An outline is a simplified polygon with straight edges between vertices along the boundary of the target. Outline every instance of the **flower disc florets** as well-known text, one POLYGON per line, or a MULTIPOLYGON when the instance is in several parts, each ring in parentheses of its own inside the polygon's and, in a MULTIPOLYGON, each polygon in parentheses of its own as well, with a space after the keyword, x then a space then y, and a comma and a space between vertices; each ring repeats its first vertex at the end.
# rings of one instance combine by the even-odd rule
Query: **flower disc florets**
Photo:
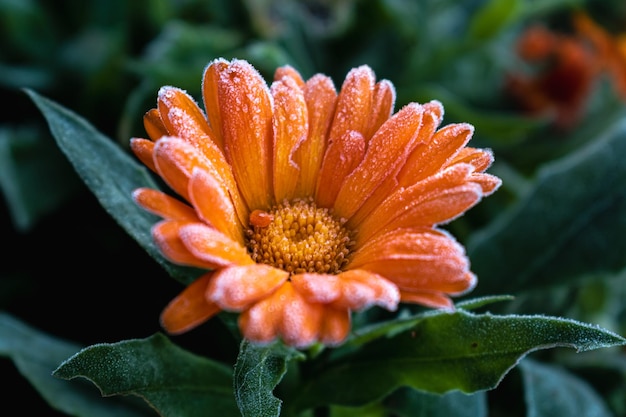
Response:
POLYGON ((312 200, 297 199, 291 202, 285 201, 266 212, 253 211, 247 234, 246 242, 252 258, 255 262, 267 264, 284 270, 290 273, 315 273, 338 274, 348 262, 351 248, 354 244, 349 231, 344 227, 345 220, 335 219, 327 208, 318 208, 312 200))

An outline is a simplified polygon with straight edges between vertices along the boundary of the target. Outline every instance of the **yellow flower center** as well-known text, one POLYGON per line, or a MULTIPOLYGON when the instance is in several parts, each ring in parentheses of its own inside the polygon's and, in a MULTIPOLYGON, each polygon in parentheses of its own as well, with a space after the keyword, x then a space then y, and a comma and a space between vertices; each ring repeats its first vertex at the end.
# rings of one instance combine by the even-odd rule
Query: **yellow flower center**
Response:
POLYGON ((258 263, 268 264, 294 274, 299 273, 315 273, 338 274, 347 263, 354 243, 349 230, 344 227, 345 221, 335 219, 327 208, 318 208, 313 201, 297 199, 290 202, 285 201, 267 212, 256 210, 250 214, 250 225, 247 231, 247 246, 253 260, 258 263))

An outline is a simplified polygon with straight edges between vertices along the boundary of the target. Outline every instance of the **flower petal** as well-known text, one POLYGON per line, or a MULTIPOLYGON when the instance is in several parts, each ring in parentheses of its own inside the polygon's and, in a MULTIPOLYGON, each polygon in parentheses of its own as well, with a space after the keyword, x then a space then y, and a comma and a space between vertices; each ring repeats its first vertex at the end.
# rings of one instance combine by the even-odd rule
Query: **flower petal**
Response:
POLYGON ((359 230, 356 237, 357 246, 366 241, 380 231, 400 227, 430 226, 450 220, 463 212, 478 201, 482 195, 482 189, 477 185, 469 182, 473 167, 467 164, 457 164, 407 188, 400 188, 377 207, 365 218, 361 224, 355 224, 350 220, 349 226, 359 230))
POLYGON ((253 263, 245 247, 213 228, 207 226, 201 223, 192 223, 190 224, 181 226, 179 233, 180 239, 185 246, 194 256, 200 260, 219 267, 234 265, 248 265, 253 263))
POLYGON ((272 121, 273 105, 268 86, 255 68, 245 61, 235 59, 226 67, 217 66, 217 89, 225 150, 232 167, 235 178, 248 207, 255 209, 268 209, 272 204, 271 162, 272 158, 272 121))
POLYGON ((421 232, 400 230, 391 232, 377 239, 357 253, 349 267, 367 270, 381 275, 395 284, 403 291, 436 291, 457 294, 467 291, 475 286, 476 278, 469 270, 469 261, 462 246, 446 233, 434 230, 421 232))
POLYGON ((144 114, 143 121, 144 127, 149 136, 154 142, 163 136, 168 136, 170 135, 168 131, 161 118, 159 110, 154 108, 144 114))
POLYGON ((242 226, 238 219, 237 214, 229 195, 227 195, 216 178, 208 172, 201 169, 195 168, 189 182, 189 193, 190 199, 198 214, 202 219, 233 240, 242 245, 244 244, 243 237, 242 226))
POLYGON ((360 162, 365 152, 365 141, 362 135, 355 131, 349 131, 344 136, 333 142, 329 142, 322 164, 317 181, 316 202, 319 207, 331 208, 334 204, 337 195, 345 178, 352 172, 360 162))
POLYGON ((366 132, 370 117, 375 80, 375 76, 370 67, 363 65, 349 71, 343 83, 337 99, 337 105, 336 110, 329 134, 329 141, 335 141, 344 136, 347 132, 354 131, 362 135, 366 132))
POLYGON ((235 311, 239 311, 260 300, 267 298, 286 282, 289 275, 287 272, 264 264, 253 264, 230 267, 220 270, 215 276, 207 290, 206 296, 208 300, 214 302, 224 310, 235 311))
POLYGON ((274 82, 282 79, 285 77, 290 78, 300 89, 304 88, 305 83, 301 76, 299 72, 289 65, 286 65, 279 67, 275 70, 274 77, 274 82))
POLYGON ((182 90, 172 87, 162 87, 159 92, 158 106, 163 122, 173 136, 183 139, 195 148, 206 158, 207 162, 216 173, 216 178, 220 179, 222 186, 232 200, 242 224, 246 224, 248 211, 242 200, 231 168, 221 148, 216 143, 214 135, 201 110, 189 95, 182 90))
POLYGON ((286 77, 273 82, 270 90, 274 101, 273 128, 274 132, 273 155, 273 184, 275 201, 291 200, 295 195, 300 171, 300 164, 296 157, 296 152, 308 136, 308 113, 302 89, 292 78, 286 77))
POLYGON ((296 196, 301 197, 314 196, 318 175, 321 168, 327 143, 327 135, 335 109, 337 96, 333 82, 329 77, 318 74, 307 81, 303 88, 305 101, 307 106, 309 119, 308 136, 298 150, 298 159, 300 163, 300 179, 297 185, 296 196))
POLYGON ((401 185, 408 186, 438 172, 449 161, 457 154, 462 147, 466 145, 473 135, 474 129, 472 125, 465 123, 459 123, 446 126, 436 132, 431 138, 427 145, 422 147, 417 147, 407 161, 405 168, 399 177, 401 185))
POLYGON ((362 205, 365 201, 386 178, 394 176, 403 164, 410 152, 414 147, 421 123, 423 107, 415 103, 411 103, 403 108, 391 118, 387 120, 379 130, 373 136, 368 145, 365 155, 357 168, 347 176, 338 193, 334 207, 336 215, 341 218, 349 219, 362 205))
POLYGON ((307 273, 292 275, 291 280, 292 284, 297 291, 305 297, 308 301, 326 304, 330 303, 336 300, 341 296, 342 284, 338 275, 307 273))
POLYGON ((204 70, 202 82, 202 94, 204 105, 209 123, 213 132, 213 137, 217 146, 224 152, 223 130, 218 89, 218 81, 220 74, 228 67, 229 62, 222 58, 218 58, 210 62, 204 70))
POLYGON ((180 230, 182 226, 190 224, 189 222, 179 221, 174 221, 166 220, 155 224, 152 229, 152 234, 155 244, 163 255, 172 262, 180 265, 193 266, 205 269, 213 269, 220 265, 202 260, 190 252, 190 251, 180 238, 180 230))
POLYGON ((438 308, 453 311, 454 309, 454 305, 450 297, 440 292, 433 292, 419 291, 413 292, 401 291, 401 302, 406 303, 419 304, 431 308, 438 308))
POLYGON ((359 311, 377 305, 389 310, 394 311, 397 307, 400 296, 397 286, 380 275, 366 270, 355 269, 343 272, 338 275, 341 283, 342 288, 341 297, 332 304, 341 308, 347 308, 354 311, 359 311))
POLYGON ((369 141, 380 127, 391 117, 396 98, 396 92, 392 83, 387 80, 382 80, 375 84, 373 94, 373 102, 367 128, 364 133, 365 140, 369 142, 369 141))
POLYGON ((160 318, 160 322, 163 328, 170 334, 178 334, 183 333, 205 322, 220 311, 219 307, 215 304, 207 301, 204 296, 206 288, 211 280, 212 273, 208 273, 197 279, 189 285, 174 299, 167 305, 161 314, 160 318))
POLYGON ((239 319, 239 325, 244 337, 258 343, 268 343, 280 336, 289 345, 299 348, 307 347, 316 341, 319 333, 322 319, 323 309, 322 305, 309 303, 300 295, 294 289, 291 283, 287 282, 271 295, 255 304, 250 308, 242 313, 239 319))
POLYGON ((161 121, 169 133, 169 136, 176 136, 184 139, 202 151, 205 147, 210 145, 208 142, 214 143, 213 134, 204 114, 192 97, 182 90, 178 88, 169 86, 164 86, 159 89, 157 102, 161 121))
POLYGON ((165 219, 173 220, 194 221, 200 221, 193 208, 182 202, 158 190, 147 188, 140 188, 133 191, 132 196, 135 202, 147 211, 152 213, 165 219))
POLYGON ((155 144, 153 141, 141 138, 131 138, 130 145, 131 149, 141 162, 154 172, 158 172, 157 171, 153 157, 154 148, 155 144))
POLYGON ((351 326, 351 317, 349 309, 341 309, 328 306, 324 308, 322 320, 320 327, 319 341, 324 344, 330 346, 337 346, 344 342, 348 336, 351 326))

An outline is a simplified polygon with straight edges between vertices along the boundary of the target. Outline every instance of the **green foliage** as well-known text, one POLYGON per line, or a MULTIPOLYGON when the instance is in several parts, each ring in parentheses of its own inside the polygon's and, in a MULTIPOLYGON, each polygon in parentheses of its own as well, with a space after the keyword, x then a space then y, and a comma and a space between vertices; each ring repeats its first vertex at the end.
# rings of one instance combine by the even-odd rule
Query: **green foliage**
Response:
POLYGON ((0 273, 0 351, 6 407, 21 406, 23 414, 44 415, 13 389, 11 378, 27 380, 30 398, 40 396, 47 407, 72 416, 331 416, 395 417, 578 416, 618 417, 626 412, 626 359, 624 352, 626 325, 626 164, 626 106, 606 78, 595 84, 579 123, 571 130, 555 130, 551 115, 531 117, 516 110, 504 92, 507 76, 527 70, 516 55, 514 43, 524 27, 538 22, 565 29, 572 9, 584 10, 602 18, 607 27, 618 28, 626 13, 622 2, 505 0, 402 0, 281 2, 172 0, 65 2, 0 0, 0 90, 8 107, 0 115, 0 187, 6 204, 3 237, 8 246, 0 273), (145 135, 141 116, 154 105, 157 89, 163 85, 182 87, 199 100, 202 69, 218 57, 248 59, 269 82, 276 66, 291 64, 307 78, 320 71, 331 76, 338 86, 348 69, 366 63, 396 86, 396 109, 410 101, 440 100, 445 106, 445 123, 464 121, 476 126, 472 146, 493 148, 496 162, 490 171, 504 179, 500 190, 447 227, 464 243, 479 282, 470 299, 459 299, 454 313, 404 308, 393 314, 374 309, 355 316, 353 333, 344 345, 297 351, 278 342, 260 346, 239 339, 234 316, 223 314, 211 324, 196 329, 199 339, 165 336, 157 331, 159 308, 202 271, 173 265, 162 257, 149 233, 157 218, 136 207, 130 195, 138 187, 160 188, 149 171, 127 152, 128 138, 145 135), (123 239, 96 228, 104 220, 80 206, 87 192, 123 232, 123 239), (29 243, 52 230, 56 234, 41 254, 29 243), (143 315, 150 317, 148 329, 139 326, 143 315), (133 254, 133 262, 123 262, 121 254, 133 254), (63 338, 38 330, 55 329, 63 338), (79 235, 66 232, 78 223, 79 235), (171 276, 177 280, 174 287, 165 286, 171 276), (114 272, 100 273, 109 264, 114 272))

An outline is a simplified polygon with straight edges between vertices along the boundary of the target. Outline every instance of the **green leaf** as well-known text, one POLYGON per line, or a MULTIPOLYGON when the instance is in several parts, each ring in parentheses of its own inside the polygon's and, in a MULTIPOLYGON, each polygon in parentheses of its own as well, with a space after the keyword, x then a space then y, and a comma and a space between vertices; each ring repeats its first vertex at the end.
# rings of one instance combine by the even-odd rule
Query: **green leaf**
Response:
POLYGON ((404 417, 424 416, 433 417, 487 417, 488 413, 487 396, 485 392, 479 392, 469 395, 456 391, 450 392, 440 395, 419 391, 408 388, 400 388, 385 400, 388 409, 393 412, 393 416, 404 417))
POLYGON ((415 319, 414 325, 408 330, 389 338, 375 340, 350 355, 344 355, 317 374, 313 375, 296 391, 297 395, 292 401, 294 409, 301 410, 323 404, 334 404, 358 406, 380 399, 402 386, 406 386, 432 393, 443 393, 454 390, 470 393, 494 388, 519 360, 531 351, 562 346, 574 348, 579 352, 606 347, 626 344, 626 339, 607 330, 594 326, 567 319, 542 316, 496 316, 489 314, 477 315, 460 310, 454 313, 441 313, 426 315, 415 319))
POLYGON ((474 295, 498 293, 514 294, 519 291, 563 284, 571 284, 572 280, 592 274, 610 274, 626 269, 626 181, 626 166, 623 159, 626 154, 626 120, 622 120, 597 137, 586 146, 574 153, 545 165, 538 173, 535 185, 518 203, 484 229, 473 234, 467 243, 467 251, 472 263, 472 268, 479 278, 479 284, 474 291, 474 295))
POLYGON ((61 364, 54 372, 55 376, 66 379, 83 377, 93 382, 104 396, 133 394, 141 397, 164 417, 176 416, 197 417, 217 416, 222 417, 239 416, 232 392, 232 372, 230 367, 192 354, 174 345, 162 333, 157 333, 145 339, 128 340, 112 344, 98 344, 85 348, 61 364))
POLYGON ((280 416, 281 401, 272 394, 273 390, 286 373, 288 362, 293 359, 303 359, 303 354, 292 348, 287 347, 281 343, 277 342, 264 346, 257 345, 248 341, 244 340, 241 345, 234 372, 235 395, 242 417, 276 417, 280 416))
POLYGON ((170 275, 184 283, 188 283, 198 276, 198 272, 193 269, 173 265, 164 258, 154 244, 150 234, 150 229, 159 218, 139 208, 132 198, 132 191, 140 187, 158 188, 147 169, 125 152, 110 139, 103 135, 85 120, 71 111, 31 90, 25 90, 43 114, 59 147, 67 157, 82 180, 95 195, 102 206, 155 260, 167 270, 170 275))
POLYGON ((522 375, 528 417, 570 416, 599 417, 612 417, 612 414, 602 398, 587 382, 561 368, 526 359, 518 365, 522 375))
POLYGON ((53 408, 69 415, 97 417, 136 417, 153 415, 149 408, 140 402, 132 402, 127 398, 105 399, 92 387, 81 381, 67 381, 53 377, 52 372, 64 360, 81 349, 78 345, 52 337, 33 328, 5 313, 0 313, 0 356, 9 356, 20 372, 33 386, 48 403, 53 408))
POLYGON ((17 229, 21 231, 29 231, 37 223, 40 218, 63 204, 78 190, 81 184, 67 161, 51 139, 38 129, 26 128, 9 129, 0 127, 0 189, 4 194, 13 222, 17 229))

